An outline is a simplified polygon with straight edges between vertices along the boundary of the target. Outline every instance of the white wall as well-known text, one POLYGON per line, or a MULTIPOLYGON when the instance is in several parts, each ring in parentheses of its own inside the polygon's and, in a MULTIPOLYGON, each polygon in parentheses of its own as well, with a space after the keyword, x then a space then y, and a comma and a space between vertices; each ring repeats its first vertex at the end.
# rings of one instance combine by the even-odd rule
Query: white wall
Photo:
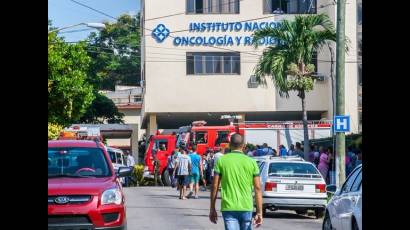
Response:
MULTIPOLYGON (((279 98, 270 80, 267 87, 249 88, 247 83, 256 63, 244 63, 248 62, 256 62, 257 56, 241 53, 241 75, 186 75, 186 67, 185 56, 187 51, 210 51, 223 52, 223 50, 210 47, 198 46, 174 46, 172 37, 166 38, 162 43, 158 43, 153 39, 149 30, 144 30, 146 35, 142 42, 145 46, 145 53, 142 55, 146 61, 145 66, 145 89, 143 114, 166 112, 236 112, 259 111, 301 111, 301 100, 296 96, 292 95, 289 99, 279 98)), ((158 24, 162 23, 171 31, 187 30, 190 22, 233 22, 269 16, 263 14, 263 0, 246 0, 240 1, 240 14, 222 14, 210 15, 205 14, 185 15, 185 0, 147 0, 142 4, 145 8, 145 28, 153 30, 158 24), (177 13, 184 13, 179 15, 152 20, 148 19, 177 13)), ((331 118, 331 90, 330 79, 323 83, 317 83, 313 92, 307 94, 307 110, 329 111, 327 118, 331 118)), ((357 125, 357 83, 357 67, 355 63, 348 63, 346 67, 346 112, 352 116, 352 125, 357 125)), ((346 34, 355 45, 356 37, 356 24, 356 7, 355 0, 350 0, 347 5, 346 26, 346 34)), ((171 34, 171 36, 211 36, 215 36, 228 34, 232 36, 238 36, 251 35, 251 32, 185 32, 171 34)), ((252 46, 235 46, 221 47, 243 52, 256 52, 252 46)), ((321 12, 325 12, 334 20, 336 10, 334 6, 317 9, 321 12)), ((319 72, 328 75, 330 68, 330 63, 323 63, 319 62, 319 72)), ((283 18, 292 19, 293 15, 285 15, 262 19, 256 21, 269 21, 273 19, 277 21, 283 18)), ((319 55, 319 60, 331 60, 325 48, 319 55)), ((334 0, 318 0, 318 6, 328 4, 334 0)), ((352 47, 351 53, 355 56, 356 47, 352 47)), ((353 60, 354 56, 346 56, 346 60, 353 60)))

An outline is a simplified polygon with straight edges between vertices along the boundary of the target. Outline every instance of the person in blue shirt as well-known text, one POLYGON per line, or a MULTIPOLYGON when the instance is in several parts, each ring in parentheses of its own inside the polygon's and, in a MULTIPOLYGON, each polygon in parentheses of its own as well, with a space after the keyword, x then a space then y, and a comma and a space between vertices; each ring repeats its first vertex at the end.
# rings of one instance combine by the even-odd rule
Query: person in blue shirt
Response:
POLYGON ((190 178, 190 182, 189 186, 190 188, 190 192, 187 197, 190 198, 193 194, 193 189, 195 192, 195 199, 198 199, 199 184, 199 180, 201 176, 203 179, 203 166, 201 157, 197 154, 196 149, 196 145, 192 146, 192 151, 189 155, 189 156, 191 160, 192 168, 191 173, 189 177, 190 178))
POLYGON ((256 154, 254 155, 259 156, 263 156, 264 154, 264 152, 261 146, 257 145, 256 154))
POLYGON ((280 145, 279 148, 280 156, 286 156, 287 155, 287 151, 285 146, 284 145, 280 145))

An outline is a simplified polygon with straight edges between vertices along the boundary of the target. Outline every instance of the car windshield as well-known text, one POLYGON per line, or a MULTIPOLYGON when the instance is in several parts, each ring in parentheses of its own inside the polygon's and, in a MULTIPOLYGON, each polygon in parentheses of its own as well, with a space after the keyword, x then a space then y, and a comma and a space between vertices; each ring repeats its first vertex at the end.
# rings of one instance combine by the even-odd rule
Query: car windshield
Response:
POLYGON ((304 163, 288 162, 277 162, 273 163, 270 163, 269 168, 268 174, 269 176, 282 177, 305 177, 316 178, 320 178, 321 176, 318 171, 313 165, 304 163))
POLYGON ((111 172, 107 161, 102 150, 98 148, 48 148, 48 177, 106 177, 111 176, 111 172))

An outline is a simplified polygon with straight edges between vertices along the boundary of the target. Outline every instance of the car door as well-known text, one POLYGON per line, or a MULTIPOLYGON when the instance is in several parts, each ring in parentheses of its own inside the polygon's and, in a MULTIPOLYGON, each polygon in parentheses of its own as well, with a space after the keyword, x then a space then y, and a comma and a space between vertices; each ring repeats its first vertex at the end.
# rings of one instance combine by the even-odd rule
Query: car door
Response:
MULTIPOLYGON (((359 177, 359 173, 361 176, 361 168, 359 167, 353 172, 351 174, 347 179, 341 190, 340 197, 335 209, 336 211, 336 215, 338 222, 339 228, 335 228, 337 229, 344 230, 351 229, 352 205, 352 203, 356 202, 357 198, 353 198, 355 194, 351 193, 354 183, 359 177)), ((361 177, 360 175, 360 179, 361 181, 361 177)))
MULTIPOLYGON (((341 216, 341 221, 342 229, 345 230, 351 230, 352 226, 352 218, 355 211, 358 205, 362 206, 361 205, 361 191, 362 173, 360 168, 359 172, 348 192, 343 198, 342 202, 343 212, 341 216)), ((361 207, 360 209, 360 218, 361 216, 361 207)), ((357 210, 356 213, 358 213, 357 210)))

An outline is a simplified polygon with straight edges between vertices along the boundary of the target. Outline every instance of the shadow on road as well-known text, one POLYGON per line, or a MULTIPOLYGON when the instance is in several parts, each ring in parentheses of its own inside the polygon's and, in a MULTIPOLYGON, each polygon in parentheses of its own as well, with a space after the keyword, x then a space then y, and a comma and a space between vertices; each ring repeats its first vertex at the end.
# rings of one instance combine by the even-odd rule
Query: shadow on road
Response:
POLYGON ((148 206, 126 206, 126 208, 135 209, 133 208, 138 209, 147 209, 145 208, 154 209, 170 209, 174 210, 172 209, 189 210, 205 210, 209 211, 209 208, 205 208, 203 209, 199 208, 185 207, 187 208, 173 207, 164 207, 154 206, 156 207, 148 206))
POLYGON ((315 219, 315 217, 311 217, 303 215, 299 215, 295 213, 279 212, 276 211, 272 212, 267 212, 265 216, 265 218, 285 219, 315 219))
MULTIPOLYGON (((179 195, 143 195, 145 196, 154 198, 167 199, 178 199, 179 195)), ((210 198, 210 196, 199 196, 198 200, 199 199, 204 199, 209 200, 210 198)), ((192 197, 188 199, 193 199, 192 197)))

